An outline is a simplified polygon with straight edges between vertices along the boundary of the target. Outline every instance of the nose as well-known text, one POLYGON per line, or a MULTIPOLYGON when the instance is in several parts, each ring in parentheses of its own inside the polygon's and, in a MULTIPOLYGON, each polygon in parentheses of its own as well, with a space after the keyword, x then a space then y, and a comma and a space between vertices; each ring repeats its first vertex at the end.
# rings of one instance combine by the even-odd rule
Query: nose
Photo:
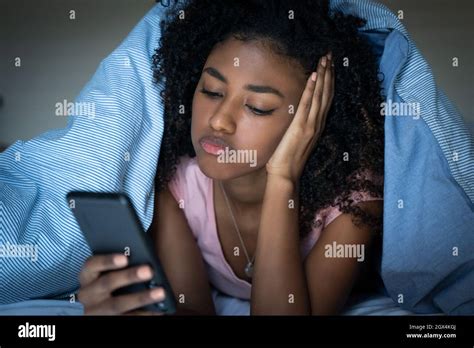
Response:
POLYGON ((236 123, 234 118, 232 115, 234 114, 235 110, 225 105, 224 101, 219 108, 218 108, 214 114, 209 120, 209 125, 213 130, 217 132, 228 133, 234 133, 236 128, 236 123))

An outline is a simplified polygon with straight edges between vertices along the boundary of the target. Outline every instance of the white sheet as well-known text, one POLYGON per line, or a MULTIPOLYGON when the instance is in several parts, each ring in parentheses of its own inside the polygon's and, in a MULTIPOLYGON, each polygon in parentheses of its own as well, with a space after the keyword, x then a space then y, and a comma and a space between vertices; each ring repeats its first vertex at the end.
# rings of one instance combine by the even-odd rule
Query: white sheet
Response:
MULTIPOLYGON (((392 315, 416 315, 418 314, 400 308, 390 297, 380 294, 370 294, 351 299, 351 303, 345 308, 341 315, 392 315)), ((250 315, 250 302, 248 301, 230 297, 214 289, 213 289, 212 294, 216 309, 217 315, 250 315)))

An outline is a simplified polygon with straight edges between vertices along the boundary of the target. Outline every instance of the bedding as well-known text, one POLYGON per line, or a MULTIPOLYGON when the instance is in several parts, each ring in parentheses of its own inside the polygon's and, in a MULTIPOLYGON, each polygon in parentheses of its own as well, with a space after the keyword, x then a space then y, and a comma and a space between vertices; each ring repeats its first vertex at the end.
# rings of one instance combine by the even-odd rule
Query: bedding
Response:
MULTIPOLYGON (((83 307, 79 302, 73 303, 62 300, 31 300, 4 305, 0 305, 0 315, 66 315, 83 315, 83 307)), ((400 308, 391 298, 380 294, 368 294, 360 298, 355 298, 344 310, 342 315, 413 315, 414 313, 400 308)), ((213 288, 212 293, 217 315, 230 316, 248 316, 250 313, 250 302, 229 296, 213 288)))
MULTIPOLYGON (((150 61, 160 37, 159 19, 165 8, 158 3, 143 18, 117 49, 101 62, 96 72, 76 99, 76 103, 94 103, 94 117, 70 116, 66 128, 47 132, 27 141, 18 140, 0 154, 0 195, 2 263, 0 289, 0 303, 13 310, 27 309, 28 301, 42 299, 68 299, 78 288, 78 274, 90 251, 69 209, 66 195, 71 189, 104 192, 124 190, 129 196, 145 229, 151 225, 154 197, 153 184, 163 130, 163 107, 159 94, 162 85, 153 85, 150 61), (38 251, 36 262, 30 256, 12 252, 20 248, 38 251)), ((474 314, 474 186, 474 153, 472 139, 459 114, 435 83, 432 72, 399 20, 386 7, 368 0, 332 0, 330 8, 366 18, 367 22, 360 32, 370 41, 379 58, 380 69, 384 76, 383 87, 387 102, 419 105, 420 115, 403 113, 385 117, 384 245, 380 272, 391 301, 388 309, 395 303, 404 310, 421 313, 474 314)))

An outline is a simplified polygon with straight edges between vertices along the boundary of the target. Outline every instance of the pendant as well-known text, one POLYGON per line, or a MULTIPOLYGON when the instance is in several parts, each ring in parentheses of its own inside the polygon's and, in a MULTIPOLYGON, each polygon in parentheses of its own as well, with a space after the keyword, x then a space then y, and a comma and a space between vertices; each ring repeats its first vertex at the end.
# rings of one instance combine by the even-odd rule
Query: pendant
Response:
POLYGON ((246 275, 250 278, 252 278, 253 272, 253 263, 251 262, 249 262, 246 266, 244 271, 246 275))

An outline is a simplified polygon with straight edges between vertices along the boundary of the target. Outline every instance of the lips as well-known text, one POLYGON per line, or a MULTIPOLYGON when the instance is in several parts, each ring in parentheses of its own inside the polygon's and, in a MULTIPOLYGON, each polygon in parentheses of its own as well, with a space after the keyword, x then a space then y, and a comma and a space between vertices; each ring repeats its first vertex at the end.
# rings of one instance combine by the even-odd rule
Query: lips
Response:
POLYGON ((209 154, 217 156, 218 155, 227 148, 232 149, 232 147, 222 139, 217 137, 205 136, 200 139, 199 142, 204 151, 209 154))

